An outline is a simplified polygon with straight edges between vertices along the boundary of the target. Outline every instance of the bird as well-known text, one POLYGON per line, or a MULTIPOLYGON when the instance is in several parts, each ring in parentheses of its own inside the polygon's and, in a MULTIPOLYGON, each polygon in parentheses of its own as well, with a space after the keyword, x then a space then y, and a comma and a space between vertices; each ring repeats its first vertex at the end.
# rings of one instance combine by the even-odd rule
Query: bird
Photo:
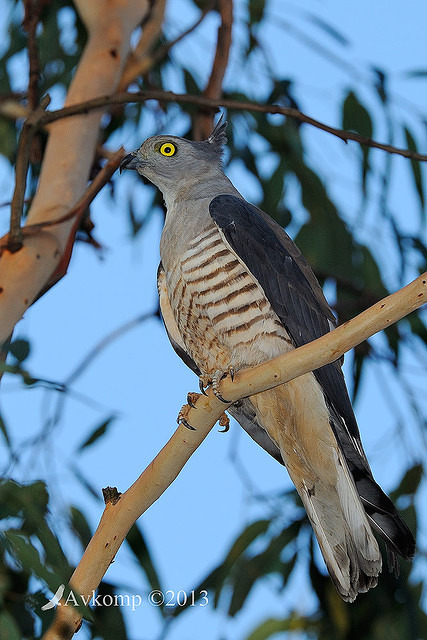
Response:
MULTIPOLYGON (((221 400, 218 385, 223 377, 286 353, 327 333, 337 326, 337 321, 310 266, 294 242, 273 218, 245 200, 225 174, 223 156, 227 141, 226 124, 221 116, 207 140, 195 141, 171 135, 155 135, 145 140, 140 147, 122 158, 120 169, 134 170, 162 191, 166 211, 165 222, 160 241, 160 262, 157 280, 161 312, 168 337, 175 351, 199 378, 202 391, 210 384, 221 400)), ((398 571, 398 555, 410 561, 415 551, 414 537, 392 502, 375 481, 366 456, 339 360, 272 389, 241 399, 226 409, 254 441, 285 466, 306 510, 332 581, 343 600, 349 602, 376 585, 382 568, 382 557, 374 531, 385 541, 389 570, 398 571)))

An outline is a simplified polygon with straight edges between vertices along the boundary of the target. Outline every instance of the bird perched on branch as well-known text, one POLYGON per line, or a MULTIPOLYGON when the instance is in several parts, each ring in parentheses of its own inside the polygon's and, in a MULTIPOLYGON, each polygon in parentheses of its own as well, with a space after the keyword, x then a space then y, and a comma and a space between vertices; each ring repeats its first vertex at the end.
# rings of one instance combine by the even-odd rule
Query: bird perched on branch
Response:
MULTIPOLYGON (((122 160, 121 169, 133 169, 157 186, 163 194, 167 212, 160 245, 161 262, 158 273, 158 285, 162 315, 172 346, 185 363, 200 377, 202 391, 210 383, 218 396, 218 383, 226 374, 261 363, 318 338, 336 326, 336 320, 310 267, 292 240, 278 224, 261 210, 248 203, 224 174, 222 160, 226 124, 220 120, 207 140, 196 142, 168 135, 151 137, 122 160)), ((410 560, 414 553, 415 543, 411 533, 392 503, 374 480, 362 444, 341 368, 338 361, 272 389, 241 400, 227 409, 257 443, 286 467, 306 509, 332 580, 343 599, 350 602, 375 585, 382 566, 382 559, 373 530, 383 538, 388 548, 389 566, 397 568, 396 554, 410 560)))

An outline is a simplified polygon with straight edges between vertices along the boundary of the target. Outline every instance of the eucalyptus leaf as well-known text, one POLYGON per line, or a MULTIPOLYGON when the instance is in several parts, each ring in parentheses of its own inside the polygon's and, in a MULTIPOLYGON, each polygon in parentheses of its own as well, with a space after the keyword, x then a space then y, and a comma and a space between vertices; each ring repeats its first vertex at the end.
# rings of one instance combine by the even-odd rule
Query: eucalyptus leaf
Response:
POLYGON ((113 415, 99 425, 95 427, 91 433, 85 441, 78 447, 77 451, 80 452, 93 444, 106 433, 111 424, 113 423, 116 418, 117 417, 113 415))
MULTIPOLYGON (((419 198, 422 220, 425 220, 425 206, 424 183, 422 172, 421 164, 419 161, 411 159, 410 163, 417 193, 419 198)), ((404 131, 406 139, 408 149, 414 152, 418 152, 418 149, 415 138, 407 126, 405 126, 404 131)))

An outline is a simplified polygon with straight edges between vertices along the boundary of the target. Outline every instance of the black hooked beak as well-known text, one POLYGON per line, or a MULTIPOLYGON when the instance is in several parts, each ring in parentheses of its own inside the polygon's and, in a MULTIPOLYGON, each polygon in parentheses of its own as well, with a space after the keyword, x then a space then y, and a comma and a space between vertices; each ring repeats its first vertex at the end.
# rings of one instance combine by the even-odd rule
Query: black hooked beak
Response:
POLYGON ((120 174, 124 169, 131 170, 136 170, 142 163, 136 156, 137 151, 132 151, 124 156, 121 161, 119 167, 120 174))

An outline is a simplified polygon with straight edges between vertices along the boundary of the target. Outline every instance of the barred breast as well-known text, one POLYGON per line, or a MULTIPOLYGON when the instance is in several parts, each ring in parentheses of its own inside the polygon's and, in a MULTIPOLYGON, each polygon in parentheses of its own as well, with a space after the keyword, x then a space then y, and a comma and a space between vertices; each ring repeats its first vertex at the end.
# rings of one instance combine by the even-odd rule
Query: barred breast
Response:
POLYGON ((188 351, 203 373, 210 374, 217 370, 225 370, 230 366, 236 369, 246 365, 253 365, 269 359, 292 348, 286 331, 271 307, 261 287, 228 246, 216 226, 212 226, 193 239, 179 261, 167 275, 168 294, 178 327, 188 351))

